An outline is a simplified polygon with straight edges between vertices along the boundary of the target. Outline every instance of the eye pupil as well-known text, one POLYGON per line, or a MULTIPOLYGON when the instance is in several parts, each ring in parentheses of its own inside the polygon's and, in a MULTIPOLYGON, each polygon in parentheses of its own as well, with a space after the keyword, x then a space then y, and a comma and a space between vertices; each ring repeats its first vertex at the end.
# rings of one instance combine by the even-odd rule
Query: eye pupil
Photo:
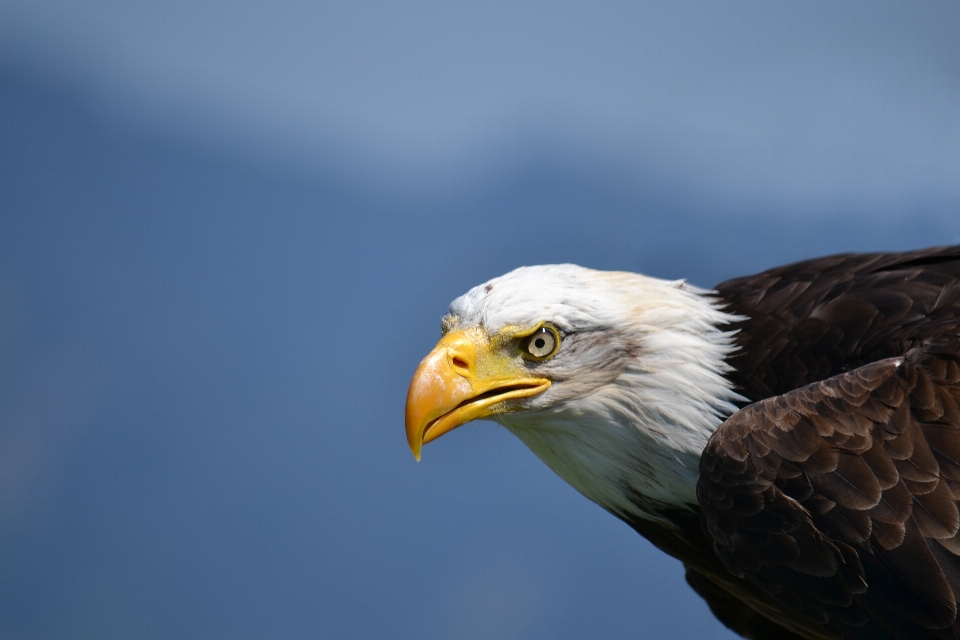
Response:
POLYGON ((537 338, 535 342, 536 347, 541 349, 545 346, 545 342, 543 338, 537 338))

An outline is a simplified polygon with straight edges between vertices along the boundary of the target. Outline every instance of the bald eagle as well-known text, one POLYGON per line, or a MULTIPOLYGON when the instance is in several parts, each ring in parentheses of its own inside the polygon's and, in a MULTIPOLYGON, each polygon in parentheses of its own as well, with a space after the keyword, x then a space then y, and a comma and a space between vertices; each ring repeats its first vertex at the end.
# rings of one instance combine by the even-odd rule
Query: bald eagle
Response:
POLYGON ((442 323, 442 339, 416 370, 407 396, 405 433, 418 461, 422 445, 474 419, 487 418, 501 423, 569 484, 685 564, 687 581, 725 625, 746 638, 960 639, 960 512, 960 246, 903 253, 846 254, 812 260, 721 283, 714 291, 624 272, 600 272, 572 265, 524 267, 480 285, 453 301, 442 323))

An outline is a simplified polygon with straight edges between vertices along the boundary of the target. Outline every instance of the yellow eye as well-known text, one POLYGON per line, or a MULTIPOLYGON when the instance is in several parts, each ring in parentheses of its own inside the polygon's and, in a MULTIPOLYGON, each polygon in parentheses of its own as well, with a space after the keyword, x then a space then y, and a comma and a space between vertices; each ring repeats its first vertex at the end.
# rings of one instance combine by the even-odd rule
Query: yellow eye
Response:
POLYGON ((560 343, 560 338, 556 329, 550 326, 546 325, 541 327, 529 336, 524 337, 521 341, 520 346, 524 356, 534 360, 544 360, 552 356, 556 351, 560 343))

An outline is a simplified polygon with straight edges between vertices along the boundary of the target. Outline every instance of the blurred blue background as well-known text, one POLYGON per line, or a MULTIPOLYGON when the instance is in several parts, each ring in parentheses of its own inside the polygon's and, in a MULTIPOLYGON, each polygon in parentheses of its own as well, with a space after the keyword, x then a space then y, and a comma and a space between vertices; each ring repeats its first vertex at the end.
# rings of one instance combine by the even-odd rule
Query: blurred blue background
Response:
POLYGON ((0 1, 0 637, 9 640, 77 638, 210 639, 323 638, 731 638, 683 582, 681 567, 557 479, 509 433, 489 422, 468 426, 428 446, 416 465, 405 443, 401 411, 410 374, 435 341, 447 302, 473 285, 520 265, 557 261, 640 272, 707 285, 789 261, 832 252, 905 249, 960 241, 960 4, 817 3, 146 3, 10 2, 0 1))

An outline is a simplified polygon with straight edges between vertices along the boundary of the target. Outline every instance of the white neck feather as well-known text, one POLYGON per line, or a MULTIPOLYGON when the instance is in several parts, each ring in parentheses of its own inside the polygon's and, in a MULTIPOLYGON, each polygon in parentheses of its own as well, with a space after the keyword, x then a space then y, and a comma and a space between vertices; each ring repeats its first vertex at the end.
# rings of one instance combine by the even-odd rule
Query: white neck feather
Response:
POLYGON ((644 278, 642 301, 625 310, 624 320, 629 336, 639 347, 616 380, 544 411, 520 412, 501 416, 499 420, 552 469, 585 496, 618 515, 662 520, 658 514, 664 507, 687 508, 697 504, 695 491, 700 455, 710 435, 724 419, 738 409, 733 402, 741 400, 723 374, 731 369, 724 360, 734 349, 732 334, 718 328, 738 319, 720 310, 710 293, 685 284, 644 278))

